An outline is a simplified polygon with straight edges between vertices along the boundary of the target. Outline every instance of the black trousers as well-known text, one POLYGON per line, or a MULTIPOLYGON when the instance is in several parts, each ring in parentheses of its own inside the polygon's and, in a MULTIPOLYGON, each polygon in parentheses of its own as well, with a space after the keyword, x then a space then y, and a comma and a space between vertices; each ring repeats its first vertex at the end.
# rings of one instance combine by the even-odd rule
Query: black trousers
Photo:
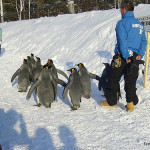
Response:
POLYGON ((105 96, 107 100, 107 101, 110 106, 118 104, 117 103, 117 94, 119 82, 122 76, 124 75, 125 84, 124 88, 126 93, 126 101, 129 102, 133 102, 135 106, 138 102, 138 98, 136 94, 136 82, 138 78, 139 65, 132 65, 132 70, 130 67, 131 63, 127 64, 125 59, 123 58, 121 58, 121 66, 118 68, 113 67, 111 66, 109 70, 108 81, 106 89, 105 96))

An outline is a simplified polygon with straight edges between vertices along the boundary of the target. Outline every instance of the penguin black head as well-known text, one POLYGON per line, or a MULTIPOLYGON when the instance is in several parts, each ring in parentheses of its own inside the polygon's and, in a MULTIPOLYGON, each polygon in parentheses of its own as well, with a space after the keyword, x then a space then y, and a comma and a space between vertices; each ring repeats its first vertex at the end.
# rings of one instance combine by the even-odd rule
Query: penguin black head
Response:
POLYGON ((27 63, 27 59, 25 59, 24 58, 23 63, 27 63))
POLYGON ((45 65, 41 67, 44 68, 48 70, 49 69, 48 65, 45 65))
POLYGON ((29 56, 27 56, 27 60, 30 60, 32 58, 29 56))
POLYGON ((49 64, 48 69, 53 70, 52 66, 50 65, 49 64))
POLYGON ((48 59, 48 63, 53 63, 53 60, 52 59, 48 59))
POLYGON ((35 54, 31 53, 31 57, 34 57, 34 55, 35 54))
POLYGON ((80 63, 75 66, 78 66, 79 68, 83 66, 85 66, 81 63, 80 63))
POLYGON ((107 69, 108 66, 109 68, 109 64, 107 63, 103 63, 107 69))
POLYGON ((72 68, 66 71, 70 71, 71 73, 75 71, 76 69, 77 68, 72 68))
POLYGON ((37 62, 40 62, 42 60, 40 58, 35 56, 37 60, 37 62))

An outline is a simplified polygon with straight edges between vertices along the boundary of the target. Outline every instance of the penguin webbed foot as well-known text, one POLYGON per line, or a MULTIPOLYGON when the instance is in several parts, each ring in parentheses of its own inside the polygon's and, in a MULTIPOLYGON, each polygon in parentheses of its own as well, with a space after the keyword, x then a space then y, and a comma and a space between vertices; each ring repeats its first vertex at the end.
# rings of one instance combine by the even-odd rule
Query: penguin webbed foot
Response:
POLYGON ((18 92, 24 92, 20 90, 19 90, 18 92))
POLYGON ((72 106, 71 111, 77 110, 77 108, 73 107, 72 106))
POLYGON ((86 99, 90 99, 90 96, 85 96, 86 99))
POLYGON ((41 107, 41 104, 39 103, 36 105, 34 106, 41 107))
POLYGON ((72 110, 73 111, 78 109, 76 108, 80 108, 80 104, 76 105, 73 105, 72 110))
POLYGON ((24 92, 23 89, 19 89, 18 93, 19 92, 24 92))
POLYGON ((51 108, 51 104, 47 105, 44 107, 48 108, 51 108))

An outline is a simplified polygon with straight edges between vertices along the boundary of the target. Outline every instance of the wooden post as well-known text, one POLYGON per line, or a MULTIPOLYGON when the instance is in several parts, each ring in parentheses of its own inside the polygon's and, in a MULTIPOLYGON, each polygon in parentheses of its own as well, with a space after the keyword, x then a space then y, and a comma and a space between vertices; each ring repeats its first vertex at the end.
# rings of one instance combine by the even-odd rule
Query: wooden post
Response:
POLYGON ((147 86, 148 73, 148 69, 149 57, 150 41, 150 31, 148 31, 147 34, 147 44, 146 53, 145 64, 145 68, 144 81, 144 88, 148 87, 147 86))
POLYGON ((3 14, 4 16, 3 11, 3 4, 2 0, 0 0, 0 4, 1 12, 1 23, 5 22, 4 21, 4 17, 3 14))
POLYGON ((29 20, 31 16, 31 0, 29 0, 29 7, 28 5, 29 9, 29 20))

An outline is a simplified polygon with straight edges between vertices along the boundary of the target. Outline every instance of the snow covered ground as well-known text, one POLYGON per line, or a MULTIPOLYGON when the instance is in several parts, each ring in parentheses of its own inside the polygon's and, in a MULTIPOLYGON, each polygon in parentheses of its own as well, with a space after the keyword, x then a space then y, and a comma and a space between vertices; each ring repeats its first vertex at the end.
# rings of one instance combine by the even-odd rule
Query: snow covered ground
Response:
MULTIPOLYGON (((95 80, 91 80, 92 84, 92 97, 89 99, 82 98, 81 107, 78 111, 70 111, 71 105, 67 97, 64 101, 62 97, 63 87, 58 86, 58 92, 57 101, 53 103, 51 108, 47 109, 43 106, 39 108, 34 106, 37 103, 34 94, 29 101, 26 98, 27 93, 19 93, 17 87, 16 80, 12 85, 10 81, 13 74, 20 66, 24 58, 32 53, 41 58, 42 60, 42 64, 46 63, 48 59, 53 59, 55 66, 60 69, 65 71, 69 77, 69 73, 66 71, 76 64, 82 62, 90 72, 100 75, 104 68, 103 62, 110 62, 116 41, 115 32, 115 27, 117 22, 121 17, 119 10, 113 9, 111 10, 86 12, 79 14, 74 14, 62 15, 55 17, 48 17, 0 24, 3 31, 3 36, 2 53, 0 57, 0 140, 3 150, 89 150, 114 149, 150 149, 150 95, 149 91, 150 85, 150 72, 148 78, 148 84, 147 88, 143 88, 143 84, 144 78, 140 69, 137 85, 137 93, 139 97, 139 104, 135 107, 135 111, 131 113, 124 111, 124 105, 126 104, 123 78, 120 83, 121 87, 122 98, 119 103, 119 107, 115 109, 109 109, 100 106, 99 101, 105 99, 103 93, 98 90, 98 82, 95 80)), ((150 5, 140 5, 135 8, 135 16, 138 17, 150 15, 150 5)), ((61 76, 58 77, 62 79, 66 82, 66 79, 61 76)))

